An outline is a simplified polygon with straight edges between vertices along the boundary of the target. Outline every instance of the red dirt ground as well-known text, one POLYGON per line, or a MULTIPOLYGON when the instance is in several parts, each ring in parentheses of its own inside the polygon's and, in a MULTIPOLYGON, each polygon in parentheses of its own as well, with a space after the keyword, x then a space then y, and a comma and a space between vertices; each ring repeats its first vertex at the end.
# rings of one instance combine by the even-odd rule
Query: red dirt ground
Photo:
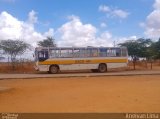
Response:
POLYGON ((159 75, 156 76, 117 76, 95 77, 67 78, 33 79, 26 79, 0 80, 0 87, 8 87, 12 89, 6 91, 0 91, 0 112, 160 112, 160 80, 159 75))

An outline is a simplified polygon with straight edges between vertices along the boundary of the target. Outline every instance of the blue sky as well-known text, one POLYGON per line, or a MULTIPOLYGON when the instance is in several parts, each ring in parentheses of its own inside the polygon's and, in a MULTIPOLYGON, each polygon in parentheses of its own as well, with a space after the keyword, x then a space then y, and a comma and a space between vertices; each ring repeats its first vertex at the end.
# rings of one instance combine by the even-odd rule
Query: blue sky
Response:
MULTIPOLYGON (((56 38, 57 42, 61 43, 64 45, 70 45, 63 43, 68 41, 70 37, 72 41, 73 36, 67 37, 73 32, 77 28, 78 29, 77 23, 82 23, 79 28, 86 28, 87 34, 91 34, 95 40, 90 44, 94 44, 95 41, 98 40, 103 44, 104 39, 105 40, 104 36, 110 40, 110 45, 113 41, 110 39, 122 39, 122 41, 125 39, 135 37, 133 38, 146 37, 153 37, 154 33, 156 33, 156 38, 158 33, 159 29, 153 28, 155 32, 149 30, 156 25, 152 25, 152 21, 158 23, 160 22, 153 19, 152 13, 157 10, 156 15, 160 16, 159 8, 159 0, 44 0, 0 0, 0 11, 1 17, 8 14, 20 21, 26 22, 29 18, 29 12, 33 11, 32 17, 37 19, 32 25, 35 32, 43 36, 44 33, 48 31, 48 29, 52 29, 54 37, 56 38), (64 27, 67 31, 68 26, 70 31, 69 33, 63 29, 64 27), (151 16, 151 18, 148 20, 147 16, 151 16), (1 14, 5 11, 7 14, 1 14), (71 30, 73 26, 75 29, 71 30), (58 40, 63 41, 63 42, 59 42, 58 40), (66 33, 68 34, 66 39, 66 33), (72 18, 68 17, 72 16, 72 18), (92 26, 85 26, 90 25, 92 26), (91 30, 91 32, 88 31, 91 30)), ((5 25, 1 26, 1 32, 5 25)), ((78 34, 77 32, 82 32, 79 30, 73 34, 78 34)), ((73 46, 74 42, 69 41, 73 46)), ((80 42, 83 37, 82 37, 79 38, 80 42)), ((79 33, 82 35, 85 33, 79 33)), ((14 23, 15 24, 18 22, 14 23)))

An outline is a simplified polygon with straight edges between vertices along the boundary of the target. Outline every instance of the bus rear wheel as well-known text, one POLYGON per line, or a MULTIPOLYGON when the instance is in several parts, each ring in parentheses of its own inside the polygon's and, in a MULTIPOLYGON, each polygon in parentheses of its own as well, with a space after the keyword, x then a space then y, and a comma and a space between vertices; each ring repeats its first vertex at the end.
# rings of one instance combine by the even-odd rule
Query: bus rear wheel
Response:
POLYGON ((51 65, 49 71, 51 74, 55 74, 59 72, 59 67, 55 65, 51 65))
POLYGON ((104 64, 100 64, 98 68, 98 71, 101 73, 103 73, 107 71, 107 67, 106 64, 102 63, 104 64))

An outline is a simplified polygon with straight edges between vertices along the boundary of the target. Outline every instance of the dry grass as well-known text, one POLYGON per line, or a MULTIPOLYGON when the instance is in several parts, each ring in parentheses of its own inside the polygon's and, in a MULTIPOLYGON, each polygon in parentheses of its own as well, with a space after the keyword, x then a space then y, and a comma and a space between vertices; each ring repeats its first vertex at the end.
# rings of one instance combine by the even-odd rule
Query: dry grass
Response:
MULTIPOLYGON (((136 70, 151 70, 151 62, 141 61, 137 61, 136 64, 136 70)), ((152 70, 160 70, 160 63, 157 59, 157 61, 152 62, 152 70)), ((128 67, 129 70, 133 70, 133 62, 129 62, 128 67)))
POLYGON ((23 63, 18 63, 15 65, 15 69, 13 71, 11 63, 0 63, 0 73, 35 73, 36 72, 34 68, 34 63, 32 62, 27 62, 23 63))

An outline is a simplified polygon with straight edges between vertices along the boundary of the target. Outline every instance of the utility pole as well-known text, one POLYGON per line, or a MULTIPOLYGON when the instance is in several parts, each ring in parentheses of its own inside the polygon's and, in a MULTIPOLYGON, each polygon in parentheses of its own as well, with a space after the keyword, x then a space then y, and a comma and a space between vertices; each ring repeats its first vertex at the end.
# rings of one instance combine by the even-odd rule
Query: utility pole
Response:
POLYGON ((116 41, 114 39, 113 44, 113 46, 116 47, 116 41))

